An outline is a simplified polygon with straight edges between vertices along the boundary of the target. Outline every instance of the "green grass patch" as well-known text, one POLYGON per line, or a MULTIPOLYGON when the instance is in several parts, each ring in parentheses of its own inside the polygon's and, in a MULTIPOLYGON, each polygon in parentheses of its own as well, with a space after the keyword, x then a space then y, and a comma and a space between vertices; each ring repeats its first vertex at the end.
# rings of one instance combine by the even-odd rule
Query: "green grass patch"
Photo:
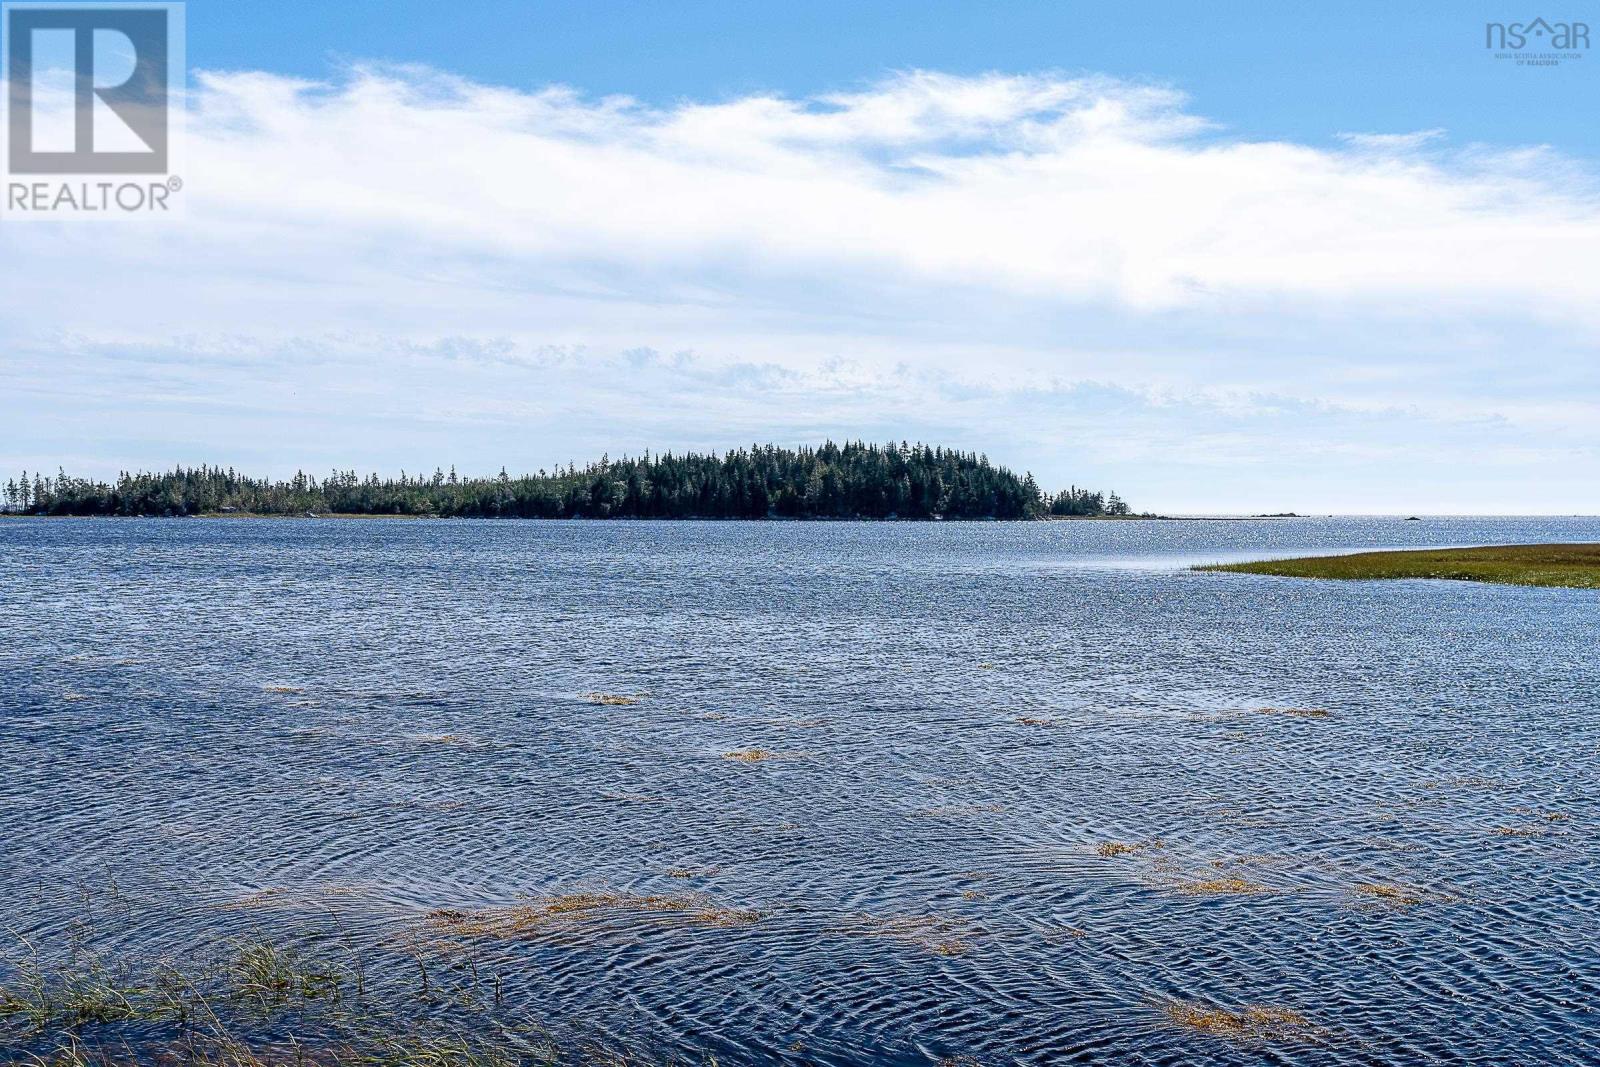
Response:
POLYGON ((1414 578, 1446 579, 1547 587, 1600 588, 1600 543, 1515 545, 1441 549, 1388 551, 1201 566, 1194 569, 1291 577, 1357 580, 1414 578))

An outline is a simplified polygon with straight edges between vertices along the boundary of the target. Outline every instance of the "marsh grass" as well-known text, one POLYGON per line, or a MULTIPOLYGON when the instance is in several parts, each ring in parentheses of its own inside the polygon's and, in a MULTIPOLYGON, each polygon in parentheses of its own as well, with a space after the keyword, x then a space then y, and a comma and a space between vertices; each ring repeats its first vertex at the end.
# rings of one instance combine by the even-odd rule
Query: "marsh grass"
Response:
POLYGON ((213 1002, 278 1009, 294 1001, 338 1001, 348 975, 330 964, 303 959, 296 951, 253 939, 238 942, 232 954, 220 963, 186 974, 164 960, 138 971, 90 957, 73 966, 49 968, 33 957, 12 967, 13 976, 0 991, 0 1017, 23 1020, 33 1032, 78 1031, 86 1027, 125 1023, 181 1023, 216 1020, 213 1002))
POLYGON ((1201 566, 1195 570, 1307 578, 1358 580, 1420 578, 1458 580, 1545 587, 1600 588, 1600 544, 1538 544, 1376 552, 1201 566))
POLYGON ((339 1001, 347 984, 353 984, 351 977, 345 970, 325 961, 303 958, 297 950, 280 947, 266 941, 253 941, 240 946, 228 968, 229 987, 235 997, 256 1001, 262 1005, 277 1005, 293 999, 339 1001))

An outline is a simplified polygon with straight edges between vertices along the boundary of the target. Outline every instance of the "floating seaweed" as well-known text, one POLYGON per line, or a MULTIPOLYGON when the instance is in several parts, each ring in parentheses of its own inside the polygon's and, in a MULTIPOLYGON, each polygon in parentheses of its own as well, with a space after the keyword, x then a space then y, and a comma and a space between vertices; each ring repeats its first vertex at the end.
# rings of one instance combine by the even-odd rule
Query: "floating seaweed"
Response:
POLYGON ((442 733, 440 734, 409 734, 404 737, 406 741, 417 744, 438 745, 477 748, 493 747, 493 743, 480 739, 452 733, 442 733))
POLYGON ((1175 1025, 1212 1036, 1241 1041, 1274 1040, 1316 1040, 1323 1032, 1298 1011, 1282 1007, 1249 1006, 1234 1010, 1212 1005, 1169 1000, 1163 1007, 1166 1017, 1175 1025))
POLYGON ((1507 788, 1506 783, 1498 779, 1484 776, 1456 776, 1448 779, 1422 782, 1422 788, 1428 790, 1453 789, 1495 791, 1507 788))
POLYGON ((606 792, 601 794, 601 798, 607 801, 619 803, 642 804, 658 804, 667 802, 665 797, 644 794, 623 792, 606 792))
POLYGON ((612 892, 579 892, 530 899, 519 904, 471 909, 436 909, 424 915, 424 925, 438 932, 465 938, 511 938, 535 935, 562 926, 608 918, 670 915, 698 925, 717 927, 747 926, 760 920, 761 913, 750 909, 725 907, 700 894, 670 895, 647 895, 612 892))
POLYGON ((913 812, 914 816, 935 818, 956 817, 969 817, 984 814, 997 814, 1007 810, 1004 804, 990 802, 986 803, 959 805, 950 805, 919 809, 913 812))
POLYGON ((884 938, 944 956, 965 955, 972 947, 966 935, 970 935, 970 927, 955 919, 933 915, 909 916, 877 916, 862 914, 851 917, 841 929, 846 935, 884 938))
POLYGON ((1353 892, 1389 907, 1398 908, 1405 908, 1423 903, 1427 895, 1423 890, 1393 883, 1362 883, 1353 886, 1353 892))
POLYGON ((1276 825, 1276 819, 1259 812, 1248 812, 1240 808, 1224 808, 1216 811, 1215 816, 1217 820, 1231 826, 1242 828, 1264 828, 1276 825))
POLYGON ((1132 843, 1115 841, 1103 842, 1097 845, 1095 850, 1099 856, 1112 857, 1140 854, 1152 851, 1158 851, 1165 848, 1165 843, 1158 838, 1143 842, 1132 843))
POLYGON ((270 909, 288 910, 326 907, 327 898, 358 896, 371 891, 354 886, 333 884, 307 889, 297 889, 286 887, 269 887, 249 892, 243 895, 214 905, 219 911, 246 911, 270 909))
POLYGON ((1249 895, 1269 892, 1269 887, 1234 876, 1219 877, 1182 882, 1175 886, 1176 891, 1188 895, 1227 895, 1232 894, 1249 895))
POLYGON ((261 908, 288 906, 297 898, 293 890, 283 887, 271 887, 254 891, 215 906, 221 910, 233 911, 238 910, 253 910, 261 908))
POLYGON ((717 872, 718 868, 713 866, 701 868, 679 867, 668 868, 665 873, 670 878, 687 880, 711 875, 717 872))
POLYGON ((580 693, 581 698, 592 704, 608 706, 629 706, 641 703, 642 698, 637 696, 596 692, 580 693))
POLYGON ((1331 717, 1331 712, 1326 709, 1311 707, 1273 707, 1269 706, 1255 709, 1257 714, 1282 716, 1312 719, 1319 719, 1331 717))

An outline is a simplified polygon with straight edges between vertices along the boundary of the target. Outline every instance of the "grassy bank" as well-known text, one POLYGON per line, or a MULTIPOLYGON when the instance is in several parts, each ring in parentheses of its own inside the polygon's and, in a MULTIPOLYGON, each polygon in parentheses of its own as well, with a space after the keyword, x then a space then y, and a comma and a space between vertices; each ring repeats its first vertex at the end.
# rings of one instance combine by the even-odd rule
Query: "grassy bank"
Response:
POLYGON ((1408 578, 1433 578, 1548 587, 1600 588, 1600 544, 1537 544, 1443 549, 1389 551, 1203 566, 1194 569, 1292 577, 1362 580, 1408 578))

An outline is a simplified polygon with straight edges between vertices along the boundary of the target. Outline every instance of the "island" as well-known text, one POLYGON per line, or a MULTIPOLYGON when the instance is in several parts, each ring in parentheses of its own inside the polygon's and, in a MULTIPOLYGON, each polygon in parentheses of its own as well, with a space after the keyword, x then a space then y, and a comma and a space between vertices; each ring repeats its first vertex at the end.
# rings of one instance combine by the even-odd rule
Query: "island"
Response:
POLYGON ((338 469, 321 479, 299 472, 285 481, 252 477, 218 466, 179 468, 163 473, 122 473, 114 483, 69 476, 23 475, 0 486, 6 513, 45 516, 366 516, 573 519, 962 519, 1135 518, 1119 495, 1073 487, 1047 495, 1029 474, 1018 475, 975 452, 907 443, 828 442, 818 447, 787 448, 763 444, 720 454, 672 453, 594 462, 517 476, 462 477, 454 469, 387 479, 338 469))
POLYGON ((1553 543, 1371 552, 1199 566, 1196 570, 1229 572, 1290 577, 1356 580, 1413 578, 1445 579, 1547 587, 1600 588, 1600 543, 1553 543))

